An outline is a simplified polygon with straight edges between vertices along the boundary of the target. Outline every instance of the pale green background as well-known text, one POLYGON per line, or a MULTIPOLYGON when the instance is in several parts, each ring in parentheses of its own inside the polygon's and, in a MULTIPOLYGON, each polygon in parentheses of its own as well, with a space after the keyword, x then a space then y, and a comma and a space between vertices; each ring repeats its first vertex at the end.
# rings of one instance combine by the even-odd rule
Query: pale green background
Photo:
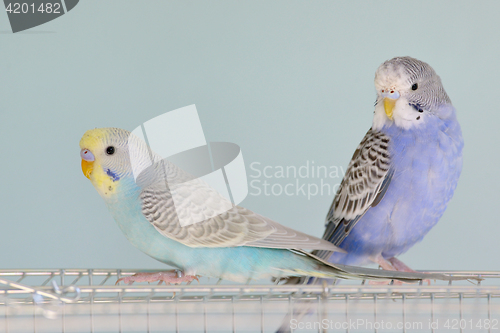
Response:
MULTIPOLYGON (((302 166, 307 160, 319 165, 346 166, 355 148, 371 124, 375 93, 373 85, 374 72, 380 63, 395 56, 410 55, 430 63, 439 74, 458 112, 465 140, 464 169, 456 194, 443 218, 424 240, 400 258, 415 269, 498 270, 500 248, 498 211, 500 195, 498 128, 500 121, 499 93, 500 89, 500 2, 493 1, 167 1, 83 0, 70 12, 60 18, 22 33, 11 34, 5 11, 0 12, 0 88, 1 190, 0 205, 2 229, 0 236, 1 268, 160 268, 164 266, 133 248, 118 229, 97 193, 81 172, 78 142, 87 129, 110 126, 131 129, 164 112, 191 104, 197 105, 207 140, 235 142, 240 146, 250 175, 249 163, 257 161, 265 165, 302 166)), ((261 196, 247 196, 242 205, 284 224, 317 236, 322 236, 324 217, 333 197, 327 195, 308 198, 301 196, 261 196)))

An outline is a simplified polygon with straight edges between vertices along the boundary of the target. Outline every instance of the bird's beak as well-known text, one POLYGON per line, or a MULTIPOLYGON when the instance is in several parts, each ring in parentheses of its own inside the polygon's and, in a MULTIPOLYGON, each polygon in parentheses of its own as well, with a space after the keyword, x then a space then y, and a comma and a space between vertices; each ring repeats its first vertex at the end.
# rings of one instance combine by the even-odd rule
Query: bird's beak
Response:
POLYGON ((389 119, 392 120, 393 120, 393 112, 397 99, 393 99, 391 98, 387 97, 383 99, 385 112, 389 119))
POLYGON ((93 166, 94 162, 92 161, 87 161, 83 159, 82 158, 81 165, 84 176, 90 179, 90 176, 93 170, 93 166))
POLYGON ((82 159, 81 164, 82 170, 85 176, 89 179, 90 179, 90 175, 92 174, 94 163, 95 158, 91 151, 88 149, 82 149, 80 153, 82 159))
POLYGON ((382 94, 381 94, 384 99, 383 98, 385 112, 387 116, 390 120, 393 120, 393 113, 395 105, 400 96, 400 94, 396 89, 392 88, 393 89, 382 90, 382 94))

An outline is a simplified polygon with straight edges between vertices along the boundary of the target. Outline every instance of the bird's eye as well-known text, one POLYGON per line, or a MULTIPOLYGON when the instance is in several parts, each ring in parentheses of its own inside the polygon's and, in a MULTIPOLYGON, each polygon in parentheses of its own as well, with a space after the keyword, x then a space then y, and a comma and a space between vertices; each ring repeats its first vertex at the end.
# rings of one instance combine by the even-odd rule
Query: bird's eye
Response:
POLYGON ((418 84, 416 83, 414 83, 411 88, 413 91, 417 90, 418 88, 418 84))
POLYGON ((108 146, 106 149, 106 154, 111 155, 113 155, 115 152, 115 148, 112 146, 108 146))

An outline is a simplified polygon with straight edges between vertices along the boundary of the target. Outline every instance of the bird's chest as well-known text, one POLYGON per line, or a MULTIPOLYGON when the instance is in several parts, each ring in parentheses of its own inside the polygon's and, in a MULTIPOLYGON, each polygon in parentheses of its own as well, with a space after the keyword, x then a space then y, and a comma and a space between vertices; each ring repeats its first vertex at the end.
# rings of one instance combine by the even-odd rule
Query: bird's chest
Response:
POLYGON ((362 240, 364 245, 358 251, 383 252, 388 258, 405 252, 414 244, 421 240, 436 223, 442 215, 455 189, 461 169, 461 151, 462 147, 461 134, 454 137, 445 132, 437 131, 429 133, 401 133, 392 136, 389 146, 391 157, 391 166, 394 170, 394 174, 384 197, 378 205, 369 209, 353 230, 349 237, 351 242, 362 240))
POLYGON ((462 164, 461 151, 461 142, 452 138, 446 132, 438 131, 431 134, 417 136, 409 134, 395 138, 391 143, 390 150, 394 175, 390 185, 390 192, 399 197, 399 201, 403 201, 416 208, 422 210, 436 208, 447 203, 451 197, 460 173, 462 164))
POLYGON ((461 138, 457 139, 440 129, 429 133, 408 133, 397 136, 391 141, 390 148, 391 157, 394 174, 388 190, 378 209, 382 221, 386 221, 388 234, 398 242, 415 242, 421 239, 437 222, 444 212, 447 204, 454 192, 461 170, 462 162, 461 153, 462 145, 461 138))

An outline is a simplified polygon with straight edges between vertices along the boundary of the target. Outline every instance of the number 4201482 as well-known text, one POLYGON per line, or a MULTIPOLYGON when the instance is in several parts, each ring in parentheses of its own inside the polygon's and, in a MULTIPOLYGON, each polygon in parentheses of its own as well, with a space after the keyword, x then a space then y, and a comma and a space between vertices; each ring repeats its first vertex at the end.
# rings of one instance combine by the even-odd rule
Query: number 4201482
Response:
POLYGON ((60 3, 52 3, 48 2, 46 3, 42 3, 38 6, 35 6, 35 4, 21 3, 9 3, 7 7, 5 8, 8 13, 22 14, 21 13, 27 14, 25 13, 45 13, 49 14, 53 13, 56 14, 60 14, 61 7, 60 3))

